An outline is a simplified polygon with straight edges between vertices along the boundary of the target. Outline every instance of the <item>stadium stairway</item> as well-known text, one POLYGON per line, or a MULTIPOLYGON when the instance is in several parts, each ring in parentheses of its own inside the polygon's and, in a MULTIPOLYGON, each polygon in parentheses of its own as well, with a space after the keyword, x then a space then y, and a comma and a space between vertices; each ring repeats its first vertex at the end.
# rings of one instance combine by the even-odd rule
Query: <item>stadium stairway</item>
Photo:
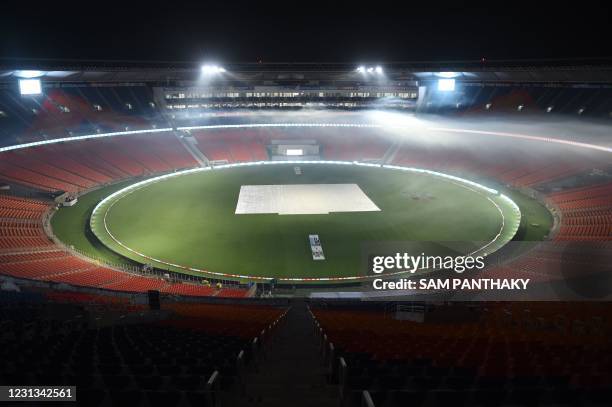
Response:
POLYGON ((209 165, 209 161, 207 157, 200 151, 196 145, 197 143, 196 139, 190 136, 186 137, 181 137, 181 135, 174 132, 176 137, 183 146, 200 166, 205 167, 209 165))
POLYGON ((244 388, 242 394, 225 401, 226 405, 236 406, 279 407, 309 407, 313 406, 324 407, 338 407, 339 403, 338 387, 327 384, 325 368, 322 363, 317 341, 313 331, 312 319, 309 314, 305 302, 295 299, 285 321, 273 335, 264 354, 257 367, 246 374, 244 381, 244 388))

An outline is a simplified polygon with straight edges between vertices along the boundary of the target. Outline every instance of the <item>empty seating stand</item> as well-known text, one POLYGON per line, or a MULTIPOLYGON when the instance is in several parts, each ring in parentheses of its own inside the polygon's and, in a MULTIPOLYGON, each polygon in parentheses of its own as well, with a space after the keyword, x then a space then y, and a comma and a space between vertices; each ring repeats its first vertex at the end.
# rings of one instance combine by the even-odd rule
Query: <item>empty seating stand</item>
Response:
POLYGON ((42 215, 48 208, 49 203, 28 199, 9 196, 0 196, 0 273, 19 278, 47 281, 70 284, 76 286, 103 288, 107 290, 131 292, 146 292, 150 290, 159 290, 165 293, 192 296, 213 296, 243 297, 248 293, 246 289, 227 288, 220 289, 200 284, 168 282, 159 278, 132 274, 98 265, 70 254, 58 246, 46 236, 42 226, 42 215))
POLYGON ((395 320, 382 308, 374 305, 348 305, 336 306, 332 303, 312 304, 312 310, 321 338, 331 380, 338 384, 344 406, 373 405, 377 406, 482 405, 602 405, 612 396, 610 383, 602 384, 610 378, 608 353, 611 349, 606 336, 612 326, 601 317, 610 311, 609 304, 517 303, 488 303, 481 306, 485 311, 478 322, 423 323, 395 320), (592 327, 579 331, 571 327, 592 327), (364 391, 369 392, 364 401, 364 391))
POLYGON ((35 147, 0 154, 0 179, 47 191, 62 191, 77 192, 86 190, 99 185, 126 178, 174 171, 178 169, 194 167, 198 164, 175 136, 171 132, 158 134, 134 135, 79 141, 58 145, 35 147))
POLYGON ((562 211, 562 221, 559 232, 556 237, 557 240, 593 241, 604 240, 612 240, 612 184, 607 184, 572 189, 551 194, 547 197, 562 211))
POLYGON ((257 334, 281 316, 283 309, 266 306, 255 307, 187 304, 166 310, 176 317, 151 320, 140 316, 143 309, 133 308, 129 303, 112 297, 72 292, 43 291, 44 303, 25 302, 26 293, 16 296, 12 305, 5 296, 1 300, 0 314, 4 327, 12 335, 0 335, 0 382, 6 385, 64 385, 77 386, 79 406, 129 405, 146 407, 191 405, 216 407, 223 392, 235 390, 239 384, 241 364, 251 361, 253 332, 257 334), (128 324, 115 322, 100 327, 87 323, 87 312, 92 311, 110 321, 115 314, 129 314, 132 309, 132 321, 128 324), (49 309, 54 309, 56 316, 52 319, 45 319, 49 309), (172 323, 177 317, 182 323, 172 323))

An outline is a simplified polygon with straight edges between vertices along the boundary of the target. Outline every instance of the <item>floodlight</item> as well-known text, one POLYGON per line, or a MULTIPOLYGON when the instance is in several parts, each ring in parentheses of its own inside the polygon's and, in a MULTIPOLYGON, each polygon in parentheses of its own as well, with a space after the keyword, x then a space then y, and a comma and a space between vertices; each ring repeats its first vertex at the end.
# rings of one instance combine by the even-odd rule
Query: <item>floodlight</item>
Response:
POLYGON ((383 72, 383 70, 381 66, 376 66, 375 70, 377 74, 382 74, 383 72))
POLYGON ((438 90, 440 91, 447 92, 454 91, 455 89, 455 79, 438 79, 438 90))
POLYGON ((358 71, 356 72, 365 73, 366 69, 364 66, 359 66, 356 70, 358 71))
POLYGON ((457 77, 459 74, 455 72, 439 72, 435 75, 442 78, 446 78, 448 79, 457 77))
POLYGON ((206 64, 202 66, 201 70, 203 74, 208 75, 221 73, 226 72, 225 68, 216 65, 206 64))
POLYGON ((21 95, 38 95, 42 93, 41 83, 39 79, 19 79, 19 86, 21 95))
POLYGON ((371 67, 370 66, 367 70, 368 73, 372 73, 374 70, 375 69, 371 67))
POLYGON ((547 113, 549 113, 553 110, 553 106, 548 106, 546 110, 547 113))

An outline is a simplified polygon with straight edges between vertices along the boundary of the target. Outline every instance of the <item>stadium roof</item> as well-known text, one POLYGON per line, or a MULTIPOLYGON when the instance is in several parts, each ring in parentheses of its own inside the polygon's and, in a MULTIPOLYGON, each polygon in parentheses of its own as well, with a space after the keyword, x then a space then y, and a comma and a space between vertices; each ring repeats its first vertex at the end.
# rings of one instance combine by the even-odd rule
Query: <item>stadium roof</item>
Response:
MULTIPOLYGON (((457 79, 465 82, 502 83, 555 83, 612 85, 612 59, 594 60, 567 60, 459 61, 371 63, 366 66, 383 66, 385 78, 389 81, 433 80, 442 72, 452 72, 457 79)), ((172 85, 196 83, 200 77, 201 66, 192 62, 171 62, 105 61, 0 59, 0 83, 10 83, 15 81, 21 71, 39 71, 39 77, 47 82, 66 83, 118 83, 141 82, 172 85)), ((359 64, 333 63, 231 63, 223 65, 228 73, 218 83, 261 81, 286 81, 295 82, 316 80, 334 82, 344 82, 367 81, 355 71, 359 64)))

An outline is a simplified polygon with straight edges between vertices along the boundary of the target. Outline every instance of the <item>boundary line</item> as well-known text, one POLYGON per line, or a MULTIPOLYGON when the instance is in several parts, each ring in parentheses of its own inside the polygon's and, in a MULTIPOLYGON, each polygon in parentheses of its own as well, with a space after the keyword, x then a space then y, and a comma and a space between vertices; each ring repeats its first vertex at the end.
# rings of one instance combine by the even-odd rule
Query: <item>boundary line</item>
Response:
MULTIPOLYGON (((502 235, 506 226, 506 220, 501 207, 488 195, 496 195, 511 207, 516 216, 515 222, 511 232, 510 239, 515 235, 520 225, 521 213, 517 204, 508 197, 496 190, 466 179, 434 171, 416 168, 391 165, 383 165, 346 161, 259 161, 253 162, 228 164, 212 167, 196 168, 163 175, 138 182, 111 194, 98 203, 92 212, 90 220, 90 229, 104 243, 104 236, 100 236, 97 227, 98 218, 102 215, 102 222, 105 232, 113 241, 124 249, 138 256, 155 262, 187 271, 201 273, 208 276, 264 281, 274 280, 292 282, 316 282, 320 281, 333 282, 351 281, 356 282, 381 277, 377 276, 316 277, 308 278, 286 277, 282 278, 255 276, 226 273, 214 272, 193 267, 189 267, 165 261, 142 253, 127 246, 113 235, 108 227, 107 216, 114 205, 121 199, 151 184, 159 182, 169 178, 200 172, 221 170, 229 168, 244 167, 264 165, 304 164, 341 165, 351 165, 387 169, 426 174, 442 178, 456 185, 463 187, 481 195, 489 200, 501 214, 502 224, 496 236, 486 244, 473 252, 466 254, 470 256, 484 250, 494 244, 502 235), (103 215, 99 213, 104 209, 103 215)), ((406 273, 405 271, 385 274, 386 277, 406 273)), ((483 256, 487 256, 498 249, 482 253, 483 256)))

